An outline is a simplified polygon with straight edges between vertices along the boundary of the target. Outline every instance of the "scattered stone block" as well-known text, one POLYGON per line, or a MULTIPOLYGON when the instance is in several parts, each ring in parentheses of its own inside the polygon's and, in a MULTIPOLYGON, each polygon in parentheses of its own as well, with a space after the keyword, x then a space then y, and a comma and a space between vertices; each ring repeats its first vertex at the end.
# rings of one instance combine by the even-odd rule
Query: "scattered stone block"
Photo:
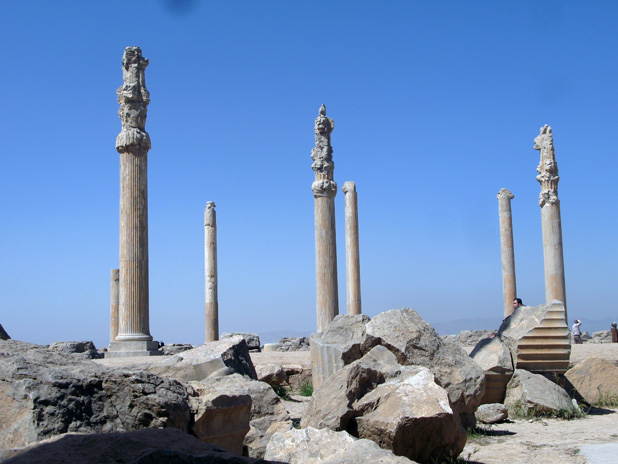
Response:
POLYGON ((482 404, 477 410, 475 414, 478 422, 485 424, 492 424, 497 423, 503 421, 508 418, 508 411, 507 407, 503 404, 497 403, 492 403, 488 404, 482 404))
POLYGON ((164 356, 170 356, 175 355, 194 348, 192 344, 166 344, 158 348, 164 356))
POLYGON ((618 368, 608 361, 604 359, 594 358, 590 358, 579 363, 574 367, 566 372, 565 377, 582 397, 587 402, 594 405, 604 402, 618 402, 618 368))
POLYGON ((292 338, 281 338, 278 345, 277 351, 285 352, 292 351, 310 351, 310 337, 294 337, 292 338))
POLYGON ((415 464, 405 457, 394 455, 391 451, 380 448, 377 444, 369 440, 356 438, 344 431, 337 432, 327 429, 317 429, 310 427, 300 430, 292 429, 284 433, 278 433, 274 434, 267 447, 265 458, 270 461, 283 462, 291 464, 349 464, 370 463, 393 464, 415 464))
POLYGON ((92 341, 81 341, 79 342, 55 342, 49 345, 49 350, 68 354, 73 354, 85 359, 99 359, 100 355, 92 341))
POLYGON ((283 367, 279 364, 267 364, 263 365, 256 366, 257 380, 267 383, 272 386, 279 385, 288 384, 288 376, 286 372, 283 367))
POLYGON ((227 332, 220 335, 219 340, 222 340, 234 337, 240 336, 245 340, 250 351, 260 351, 260 339, 258 334, 254 333, 245 333, 227 332))
POLYGON ((504 404, 509 410, 514 409, 519 409, 523 411, 533 411, 540 414, 550 414, 565 411, 569 413, 575 413, 575 407, 565 390, 542 375, 533 373, 520 369, 516 369, 511 380, 508 382, 504 404))

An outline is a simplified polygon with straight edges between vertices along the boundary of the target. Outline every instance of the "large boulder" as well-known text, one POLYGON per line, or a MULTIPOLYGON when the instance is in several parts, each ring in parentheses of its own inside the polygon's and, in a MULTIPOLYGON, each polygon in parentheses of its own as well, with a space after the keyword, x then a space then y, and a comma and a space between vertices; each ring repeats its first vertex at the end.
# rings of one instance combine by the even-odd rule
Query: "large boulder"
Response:
POLYGON ((237 332, 226 332, 221 334, 219 338, 221 340, 237 337, 239 336, 245 340, 249 349, 253 351, 260 351, 260 340, 259 335, 255 333, 237 332))
POLYGON ((277 351, 283 352, 294 351, 310 351, 310 341, 309 337, 285 337, 280 339, 278 346, 277 351))
POLYGON ((390 310, 377 315, 366 325, 366 337, 376 340, 395 354, 399 363, 405 365, 425 366, 434 374, 436 383, 446 390, 455 413, 459 415, 464 426, 474 426, 474 413, 479 405, 485 390, 485 376, 483 371, 467 354, 459 345, 443 340, 433 328, 420 317, 416 311, 408 308, 400 310, 390 310))
POLYGON ((590 342, 593 343, 611 343, 611 331, 609 330, 604 330, 606 331, 601 331, 593 332, 590 342))
POLYGON ((594 358, 588 358, 566 372, 565 377, 581 396, 587 402, 594 405, 601 404, 605 402, 614 402, 618 400, 618 368, 608 361, 604 359, 594 358))
POLYGON ((459 335, 459 341, 462 345, 467 346, 475 346, 479 341, 490 337, 495 334, 496 330, 462 330, 459 335))
POLYGON ((67 434, 21 449, 0 451, 0 461, 7 464, 56 464, 77 463, 100 464, 159 464, 170 463, 203 464, 266 464, 266 461, 239 456, 210 444, 205 443, 188 434, 175 429, 147 429, 123 433, 95 434, 67 434))
POLYGON ((314 391, 318 389, 324 381, 341 368, 359 359, 380 342, 374 338, 366 335, 366 325, 371 319, 365 315, 346 315, 337 315, 323 332, 312 334, 310 338, 310 347, 312 366, 312 379, 314 391))
POLYGON ((369 440, 356 438, 344 431, 337 432, 327 429, 317 429, 311 427, 299 430, 292 429, 284 433, 278 433, 274 434, 267 447, 265 459, 292 464, 349 464, 370 463, 393 464, 413 464, 413 461, 401 456, 395 456, 392 452, 381 448, 375 443, 369 440))
POLYGON ((108 433, 146 428, 174 427, 188 432, 192 419, 189 391, 181 383, 145 372, 103 368, 91 361, 79 359, 73 355, 52 351, 46 347, 10 340, 0 342, 0 437, 0 449, 20 447, 67 432, 94 433, 108 433))
POLYGON ((346 366, 327 379, 313 396, 301 421, 301 427, 328 428, 334 431, 347 431, 356 436, 374 440, 381 446, 411 459, 426 460, 453 457, 460 453, 465 444, 466 435, 450 405, 447 392, 436 384, 432 373, 426 368, 418 366, 403 366, 398 363, 395 355, 383 346, 377 346, 362 358, 346 366))
POLYGON ((485 371, 486 385, 485 392, 481 400, 481 404, 503 403, 506 391, 506 387, 512 376, 514 368, 511 352, 506 343, 504 343, 498 335, 491 338, 487 338, 480 341, 469 356, 485 371))
POLYGON ((60 352, 66 354, 72 354, 85 359, 97 359, 101 357, 92 341, 78 341, 76 342, 54 342, 47 348, 52 351, 60 352))
POLYGON ((184 351, 172 356, 154 359, 147 367, 148 371, 160 376, 187 382, 192 381, 201 381, 212 375, 235 373, 248 376, 253 379, 257 379, 257 375, 251 359, 246 341, 240 336, 235 336, 203 345, 184 351))
MULTIPOLYGON (((203 382, 190 382, 199 394, 201 403, 200 410, 205 412, 197 415, 195 432, 202 440, 204 436, 199 434, 200 424, 209 424, 210 436, 224 431, 235 442, 234 449, 242 451, 244 446, 247 455, 262 459, 270 437, 276 432, 284 432, 292 428, 292 422, 281 400, 274 392, 271 386, 267 383, 253 380, 238 374, 226 376, 212 377, 203 382), (236 407, 229 407, 227 411, 220 411, 221 421, 213 416, 219 404, 228 404, 236 407), (205 405, 213 411, 204 410, 205 405)), ((211 439, 206 440, 227 449, 231 448, 211 439)))
POLYGON ((511 380, 508 382, 504 405, 511 411, 519 411, 525 414, 533 413, 536 414, 560 414, 566 412, 567 415, 572 415, 576 413, 576 408, 565 390, 542 375, 528 372, 520 369, 516 369, 511 380))

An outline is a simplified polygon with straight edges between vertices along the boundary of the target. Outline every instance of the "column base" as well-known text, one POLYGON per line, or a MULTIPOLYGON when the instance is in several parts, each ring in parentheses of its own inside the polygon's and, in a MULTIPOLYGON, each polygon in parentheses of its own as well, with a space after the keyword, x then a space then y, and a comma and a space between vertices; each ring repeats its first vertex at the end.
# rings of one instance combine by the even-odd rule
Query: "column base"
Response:
POLYGON ((105 354, 105 358, 139 357, 144 356, 158 356, 162 354, 162 352, 158 350, 158 341, 114 341, 109 344, 108 350, 105 354))

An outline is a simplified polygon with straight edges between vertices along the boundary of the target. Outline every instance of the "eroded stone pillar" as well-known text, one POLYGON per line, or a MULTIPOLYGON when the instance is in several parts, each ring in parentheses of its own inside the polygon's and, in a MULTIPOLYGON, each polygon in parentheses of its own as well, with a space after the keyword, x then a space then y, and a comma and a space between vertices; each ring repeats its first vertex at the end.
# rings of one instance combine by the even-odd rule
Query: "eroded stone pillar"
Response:
POLYGON ((537 169, 538 174, 537 179, 541 185, 541 192, 539 196, 539 204, 541 208, 545 277, 546 303, 550 303, 554 300, 559 300, 564 304, 565 312, 565 318, 568 322, 567 311, 561 225, 560 202, 558 198, 558 184, 559 180, 558 167, 555 158, 552 130, 550 126, 546 125, 540 129, 540 135, 534 139, 534 148, 540 151, 540 163, 537 169))
POLYGON ((347 300, 347 314, 361 314, 360 268, 359 247, 358 212, 357 203, 357 196, 356 187, 354 182, 349 181, 344 183, 342 189, 345 195, 345 215, 346 237, 346 278, 347 300))
POLYGON ((337 264, 334 198, 337 192, 337 186, 333 179, 334 165, 332 158, 333 149, 330 144, 330 136, 334 128, 334 121, 326 116, 326 108, 323 104, 315 121, 315 138, 316 146, 312 149, 311 158, 313 160, 312 167, 315 173, 315 180, 312 185, 312 189, 314 197, 316 257, 316 293, 317 327, 318 332, 323 331, 339 312, 338 307, 337 264))
POLYGON ((516 286, 515 264, 512 222, 511 201, 515 196, 507 189, 503 187, 497 195, 499 202, 500 233, 501 243, 502 275, 503 291, 504 319, 513 313, 513 300, 517 297, 516 286))
POLYGON ((118 333, 108 352, 112 356, 132 356, 157 354, 158 343, 154 341, 149 331, 148 231, 147 156, 151 146, 149 136, 145 129, 147 110, 150 98, 145 82, 145 69, 148 64, 139 47, 127 47, 124 52, 122 63, 123 67, 123 84, 117 91, 118 101, 120 105, 119 116, 122 122, 122 129, 116 140, 116 147, 120 155, 120 259, 119 282, 119 310, 118 333))
POLYGON ((208 343, 219 339, 218 312, 218 303, 217 262, 217 240, 215 203, 209 200, 204 213, 205 241, 205 304, 206 326, 206 333, 205 342, 208 343))
POLYGON ((119 302, 119 269, 111 269, 110 294, 110 342, 115 341, 118 333, 118 324, 119 302))

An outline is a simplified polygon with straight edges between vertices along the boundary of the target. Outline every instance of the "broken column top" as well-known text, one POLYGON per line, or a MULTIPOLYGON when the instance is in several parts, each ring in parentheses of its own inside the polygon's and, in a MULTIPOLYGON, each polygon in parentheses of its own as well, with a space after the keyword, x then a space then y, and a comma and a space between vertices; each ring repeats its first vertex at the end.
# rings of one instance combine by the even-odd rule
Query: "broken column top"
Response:
POLYGON ((150 101, 150 96, 145 83, 145 69, 149 63, 148 59, 144 58, 139 47, 126 47, 122 58, 123 76, 123 84, 117 91, 117 96, 120 108, 118 113, 122 123, 122 129, 116 140, 116 147, 119 152, 147 152, 151 146, 149 135, 145 130, 147 107, 150 101))
POLYGON ((541 185, 541 192, 539 198, 539 204, 542 208, 546 204, 554 204, 558 202, 558 183, 559 181, 558 168, 555 157, 552 128, 545 124, 540 130, 540 134, 534 140, 534 149, 540 151, 540 162, 537 168, 539 174, 536 178, 541 185))
POLYGON ((504 188, 503 188, 498 192, 497 197, 499 199, 505 197, 506 197, 513 200, 514 196, 508 189, 504 188))
POLYGON ((216 204, 212 201, 208 201, 206 205, 206 209, 214 209, 216 206, 216 204))
POLYGON ((336 194, 337 186, 333 179, 334 163, 332 159, 333 150, 330 141, 331 134, 334 129, 334 120, 326 116, 326 108, 324 104, 320 107, 319 114, 315 121, 315 148, 312 149, 311 158, 313 161, 312 168, 315 173, 315 181, 312 185, 312 189, 315 197, 328 197, 333 198, 336 194))
POLYGON ((351 181, 346 181, 343 186, 342 189, 343 193, 354 192, 356 191, 356 187, 355 182, 351 181))

